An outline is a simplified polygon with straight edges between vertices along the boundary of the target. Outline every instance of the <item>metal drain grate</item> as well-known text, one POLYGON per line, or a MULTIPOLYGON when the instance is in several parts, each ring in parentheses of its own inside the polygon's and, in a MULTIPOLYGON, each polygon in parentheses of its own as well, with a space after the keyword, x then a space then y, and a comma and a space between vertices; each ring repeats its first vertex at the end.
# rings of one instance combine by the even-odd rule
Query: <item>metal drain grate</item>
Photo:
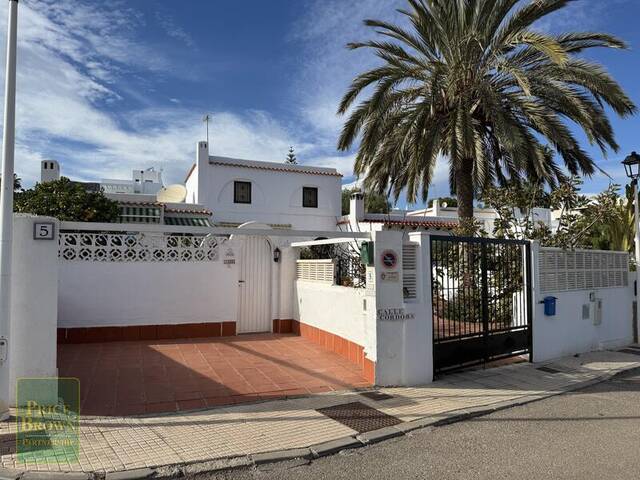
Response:
POLYGON ((618 352, 627 353, 636 355, 640 355, 640 349, 632 348, 623 348, 625 349, 618 350, 618 352))
POLYGON ((381 401, 390 399, 394 398, 394 397, 388 394, 377 391, 372 391, 368 392, 361 392, 360 395, 375 401, 381 401))
POLYGON ((563 373, 561 370, 554 369, 554 368, 546 366, 540 366, 542 367, 537 367, 536 369, 544 372, 552 374, 563 373))
POLYGON ((317 411, 334 420, 360 433, 368 432, 382 428, 396 425, 403 422, 397 418, 386 414, 372 407, 366 405, 360 402, 354 402, 345 404, 319 409, 317 411))

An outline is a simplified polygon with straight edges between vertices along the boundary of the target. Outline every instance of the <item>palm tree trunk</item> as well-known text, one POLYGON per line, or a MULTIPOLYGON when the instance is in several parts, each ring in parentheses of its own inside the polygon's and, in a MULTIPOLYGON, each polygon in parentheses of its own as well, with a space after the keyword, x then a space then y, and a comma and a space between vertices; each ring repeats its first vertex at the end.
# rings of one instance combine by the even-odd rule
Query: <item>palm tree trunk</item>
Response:
POLYGON ((465 235, 473 235, 475 232, 473 221, 474 212, 473 205, 474 196, 473 181, 473 161, 470 159, 464 159, 455 171, 456 181, 456 193, 458 205, 457 209, 460 226, 460 232, 465 235))

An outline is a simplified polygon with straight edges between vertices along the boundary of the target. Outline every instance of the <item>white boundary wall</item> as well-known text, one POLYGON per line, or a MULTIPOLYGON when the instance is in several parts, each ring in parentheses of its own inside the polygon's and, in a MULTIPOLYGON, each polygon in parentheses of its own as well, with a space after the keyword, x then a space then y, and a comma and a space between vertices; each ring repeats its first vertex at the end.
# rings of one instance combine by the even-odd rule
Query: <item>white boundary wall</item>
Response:
POLYGON ((58 278, 57 259, 57 240, 33 240, 34 222, 53 222, 57 234, 58 222, 54 218, 17 214, 14 218, 13 267, 11 278, 12 310, 9 344, 10 398, 16 399, 15 389, 17 377, 47 377, 56 376, 56 342, 58 278))
POLYGON ((376 332, 377 354, 376 383, 382 385, 420 385, 433 381, 432 339, 430 265, 430 235, 422 232, 407 233, 400 231, 375 231, 375 256, 376 308, 370 314, 376 319, 376 332), (404 244, 409 242, 418 245, 416 267, 416 299, 405 300, 403 296, 402 253, 404 244), (382 252, 393 250, 398 255, 397 270, 386 267, 381 263, 382 252), (389 272, 399 271, 398 280, 389 280, 389 272))
MULTIPOLYGON (((366 353, 370 353, 372 347, 370 340, 375 332, 375 326, 367 323, 365 289, 338 286, 303 280, 296 280, 296 307, 295 318, 306 324, 337 335, 364 347, 366 353)), ((376 360, 369 355, 370 360, 376 360)))
POLYGON ((282 254, 278 263, 272 261, 270 315, 272 319, 292 319, 295 312, 296 249, 287 246, 294 240, 318 236, 339 236, 334 232, 307 232, 267 230, 260 224, 247 224, 247 228, 193 228, 149 225, 95 224, 63 222, 61 226, 64 231, 81 233, 62 235, 61 258, 56 257, 59 267, 59 328, 152 325, 238 321, 239 301, 239 273, 245 234, 265 236, 272 249, 279 248, 282 254), (179 239, 190 239, 175 234, 193 234, 199 240, 195 243, 182 243, 179 239), (201 241, 204 237, 218 243, 215 252, 201 241), (226 239, 221 236, 230 234, 232 238, 226 239), (93 232, 111 232, 106 234, 93 232))
POLYGON ((199 323, 235 321, 237 308, 237 269, 235 265, 223 265, 222 260, 202 262, 169 262, 101 263, 77 261, 60 261, 59 328, 199 323))
POLYGON ((303 323, 342 337, 364 347, 366 358, 375 362, 375 383, 379 385, 418 385, 431 382, 433 378, 431 304, 429 269, 429 235, 425 233, 407 233, 399 231, 372 231, 374 243, 374 265, 367 268, 367 284, 365 290, 301 280, 296 281, 296 319, 303 323), (414 298, 406 300, 403 295, 403 245, 410 243, 417 246, 415 268, 411 277, 411 288, 415 290, 414 298), (396 255, 396 263, 392 266, 383 266, 382 253, 391 251, 396 255))
POLYGON ((550 290, 548 286, 541 284, 539 263, 541 246, 535 241, 532 246, 532 257, 534 278, 533 313, 533 362, 540 362, 575 354, 627 345, 633 342, 633 322, 632 303, 634 299, 633 292, 633 281, 626 286, 603 288, 578 289, 570 291, 550 290), (547 296, 556 297, 556 316, 544 316, 544 305, 540 303, 547 296), (602 301, 602 317, 599 325, 595 316, 597 300, 602 301), (583 308, 588 310, 588 316, 583 314, 583 308), (541 290, 544 285, 544 294, 541 290))

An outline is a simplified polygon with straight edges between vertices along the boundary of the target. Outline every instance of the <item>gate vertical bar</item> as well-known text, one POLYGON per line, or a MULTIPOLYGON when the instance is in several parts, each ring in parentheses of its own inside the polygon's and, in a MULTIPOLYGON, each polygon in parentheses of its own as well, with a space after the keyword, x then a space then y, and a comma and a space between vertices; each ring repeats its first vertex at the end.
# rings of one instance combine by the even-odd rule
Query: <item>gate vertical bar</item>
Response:
POLYGON ((532 320, 533 316, 532 301, 532 271, 534 267, 532 263, 531 246, 531 242, 527 242, 524 246, 525 252, 525 282, 526 286, 524 289, 525 293, 527 329, 528 333, 529 363, 533 361, 533 329, 532 320))
POLYGON ((488 295, 488 286, 487 263, 487 250, 486 245, 483 241, 481 244, 481 279, 482 299, 481 306, 484 346, 484 359, 485 363, 489 360, 488 356, 489 348, 488 344, 489 338, 489 328, 488 295))
MULTIPOLYGON (((431 280, 432 311, 432 323, 434 348, 435 346, 435 342, 438 338, 438 330, 437 323, 439 322, 437 313, 439 305, 439 301, 437 293, 437 283, 434 272, 434 257, 437 257, 437 253, 435 249, 436 245, 434 239, 430 236, 430 248, 429 269, 429 273, 431 280)), ((435 371, 435 354, 433 359, 434 363, 434 373, 435 371)))

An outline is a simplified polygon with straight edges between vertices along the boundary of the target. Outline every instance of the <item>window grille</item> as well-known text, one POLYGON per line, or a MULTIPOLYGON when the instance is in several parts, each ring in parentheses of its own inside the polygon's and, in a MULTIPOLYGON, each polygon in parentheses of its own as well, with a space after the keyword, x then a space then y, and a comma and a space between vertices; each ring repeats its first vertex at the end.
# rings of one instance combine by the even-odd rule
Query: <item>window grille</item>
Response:
POLYGON ((251 204, 251 182, 241 181, 234 181, 234 203, 245 204, 251 204))
POLYGON ((414 243, 404 243, 402 251, 402 259, 403 275, 402 279, 403 285, 403 295, 405 300, 415 300, 417 297, 417 272, 418 250, 418 245, 414 243))
POLYGON ((544 247, 540 249, 539 264, 540 288, 541 293, 560 291, 591 290, 591 289, 624 287, 628 286, 629 278, 629 255, 625 252, 620 252, 593 250, 582 250, 566 251, 561 249, 544 247))
POLYGON ((318 189, 314 187, 303 187, 303 207, 310 208, 318 208, 318 189))

